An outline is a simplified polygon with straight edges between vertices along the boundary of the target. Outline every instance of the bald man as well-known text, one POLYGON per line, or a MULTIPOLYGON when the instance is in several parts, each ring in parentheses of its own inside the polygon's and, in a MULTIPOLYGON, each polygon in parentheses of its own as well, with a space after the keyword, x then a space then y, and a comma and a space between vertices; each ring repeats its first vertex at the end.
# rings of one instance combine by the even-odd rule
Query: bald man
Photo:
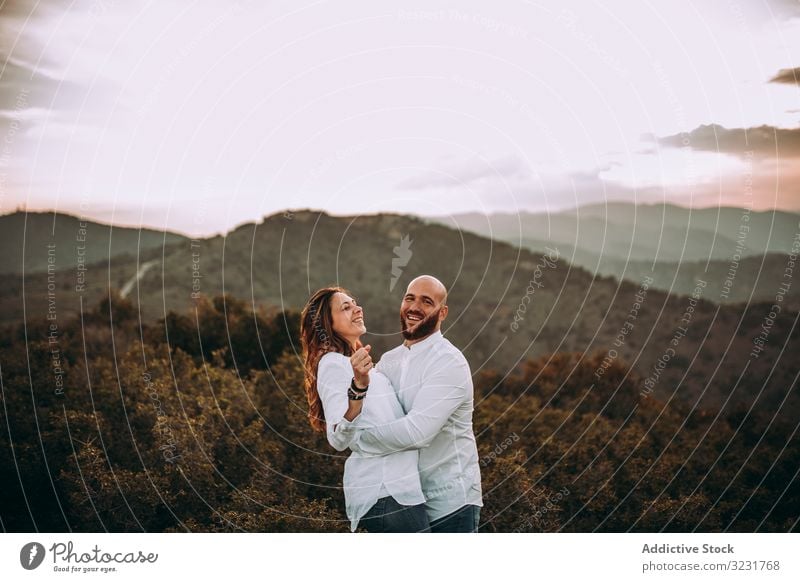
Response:
POLYGON ((388 377, 395 389, 406 416, 383 426, 358 428, 358 418, 352 427, 340 427, 346 430, 356 429, 354 449, 365 454, 383 455, 401 450, 419 449, 419 472, 432 532, 477 532, 482 500, 481 481, 476 443, 472 426, 473 404, 473 385, 469 366, 461 351, 442 335, 440 328, 448 313, 446 286, 433 276, 424 275, 414 279, 409 285, 401 302, 400 315, 403 344, 385 354, 375 369, 388 377))

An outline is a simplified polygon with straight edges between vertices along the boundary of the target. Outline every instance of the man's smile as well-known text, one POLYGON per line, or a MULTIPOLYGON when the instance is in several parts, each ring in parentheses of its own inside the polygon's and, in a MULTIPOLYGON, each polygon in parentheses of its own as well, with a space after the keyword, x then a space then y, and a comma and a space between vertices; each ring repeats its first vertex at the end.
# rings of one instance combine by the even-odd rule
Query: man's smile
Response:
POLYGON ((424 317, 423 315, 416 312, 408 312, 406 315, 406 319, 411 322, 416 322, 414 323, 421 321, 425 318, 424 317))

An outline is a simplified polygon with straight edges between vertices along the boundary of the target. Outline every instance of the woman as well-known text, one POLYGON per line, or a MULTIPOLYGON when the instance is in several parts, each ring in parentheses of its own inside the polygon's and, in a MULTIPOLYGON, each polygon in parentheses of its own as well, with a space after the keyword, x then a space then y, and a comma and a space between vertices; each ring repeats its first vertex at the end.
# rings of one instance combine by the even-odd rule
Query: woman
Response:
MULTIPOLYGON (((385 424, 403 416, 403 410, 387 377, 373 369, 369 346, 363 347, 359 339, 366 331, 362 309, 345 289, 338 287, 326 287, 316 292, 309 300, 302 313, 301 336, 305 369, 305 388, 309 406, 309 421, 315 430, 326 432, 329 443, 340 452, 350 448, 356 437, 357 428, 385 424)), ((351 530, 355 531, 359 523, 370 532, 407 532, 430 531, 418 471, 418 452, 414 449, 381 456, 364 456, 353 450, 345 464, 343 482, 347 514, 351 522, 351 530)))

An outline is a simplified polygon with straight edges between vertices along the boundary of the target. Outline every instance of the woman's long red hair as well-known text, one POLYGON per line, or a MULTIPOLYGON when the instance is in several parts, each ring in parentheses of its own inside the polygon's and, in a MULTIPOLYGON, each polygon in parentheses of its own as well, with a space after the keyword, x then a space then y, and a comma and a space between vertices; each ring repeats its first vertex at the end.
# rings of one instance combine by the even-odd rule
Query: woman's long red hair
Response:
POLYGON ((326 426, 323 407, 317 388, 317 372, 320 359, 328 352, 337 352, 349 357, 353 352, 351 345, 333 330, 332 308, 331 304, 333 296, 338 292, 349 294, 347 290, 336 286, 331 286, 320 289, 313 294, 302 311, 301 322, 301 341, 304 364, 304 385, 309 407, 308 416, 311 426, 318 431, 325 431, 326 426))

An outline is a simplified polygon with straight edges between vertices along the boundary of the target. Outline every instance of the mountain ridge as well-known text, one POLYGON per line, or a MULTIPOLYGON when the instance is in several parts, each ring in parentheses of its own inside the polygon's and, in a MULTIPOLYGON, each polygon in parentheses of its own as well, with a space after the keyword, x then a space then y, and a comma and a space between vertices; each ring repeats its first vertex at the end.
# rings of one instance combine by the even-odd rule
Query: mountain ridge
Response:
MULTIPOLYGON (((786 307, 771 328, 764 352, 751 359, 753 345, 770 313, 770 303, 725 306, 712 301, 721 290, 709 281, 696 299, 688 295, 671 295, 654 288, 648 275, 635 283, 591 273, 566 261, 562 254, 550 256, 552 268, 541 254, 413 217, 389 214, 347 218, 306 211, 268 215, 259 223, 243 224, 225 236, 177 243, 141 252, 140 257, 121 256, 87 269, 85 291, 74 293, 75 273, 70 268, 55 273, 58 318, 79 313, 84 303, 95 303, 108 296, 108 284, 120 288, 137 270, 142 261, 160 260, 131 290, 130 297, 143 320, 151 322, 168 317, 169 312, 192 312, 198 297, 232 296, 260 308, 300 310, 315 288, 338 283, 353 292, 365 308, 368 332, 366 339, 378 354, 400 343, 398 309, 403 290, 412 277, 424 272, 438 276, 449 288, 450 313, 442 330, 462 350, 477 375, 486 367, 509 372, 529 359, 561 352, 610 354, 630 364, 643 380, 658 374, 657 390, 672 390, 673 396, 708 408, 753 402, 764 378, 769 378, 758 407, 777 407, 800 364, 783 353, 798 340, 797 313, 786 307), (392 288, 394 250, 405 236, 410 239, 412 255, 392 288), (634 329, 620 338, 641 293, 646 297, 635 310, 634 329), (660 368, 668 349, 673 349, 666 365, 660 368), (681 324, 691 306, 690 324, 681 324), (672 347, 680 326, 687 327, 672 347)), ((45 325, 48 306, 46 274, 30 274, 23 280, 29 325, 45 325)), ((0 287, 0 305, 8 323, 21 321, 23 285, 7 279, 0 287)), ((790 399, 789 410, 797 409, 796 399, 790 399)))

